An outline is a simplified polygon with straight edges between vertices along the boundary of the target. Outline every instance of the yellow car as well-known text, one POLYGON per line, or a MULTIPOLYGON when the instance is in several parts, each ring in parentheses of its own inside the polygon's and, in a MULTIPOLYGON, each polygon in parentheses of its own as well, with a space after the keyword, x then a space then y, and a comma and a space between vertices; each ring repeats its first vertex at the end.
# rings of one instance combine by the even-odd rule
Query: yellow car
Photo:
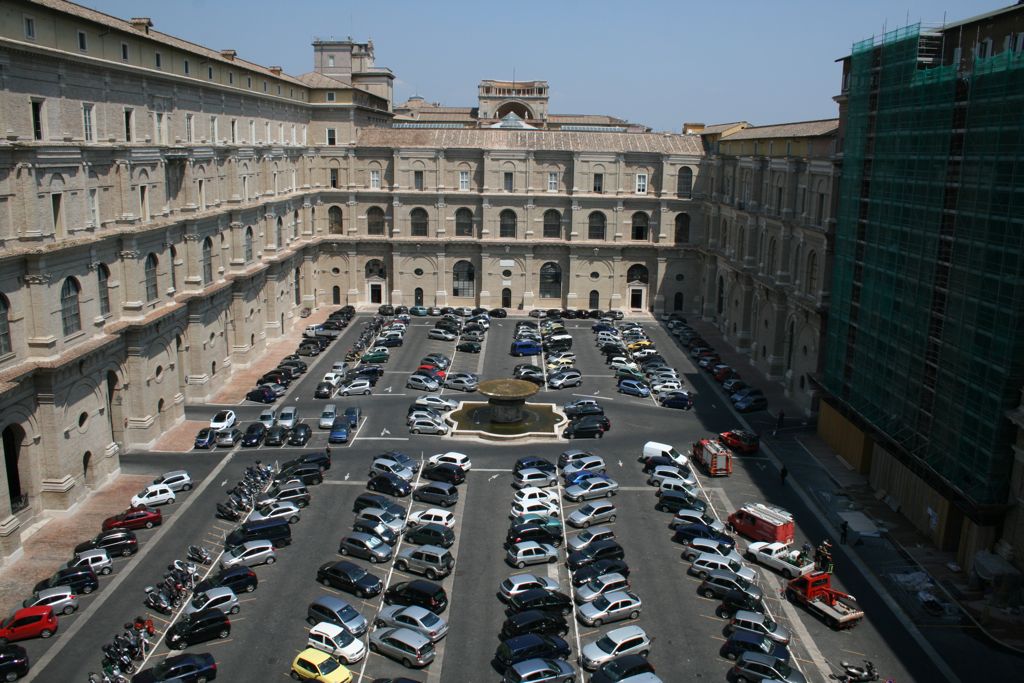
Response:
POLYGON ((653 346, 652 342, 648 340, 638 340, 638 341, 628 344, 627 347, 630 351, 635 351, 640 349, 647 348, 653 346))
POLYGON ((296 680, 306 680, 327 683, 350 683, 353 679, 351 672, 330 655, 317 649, 307 648, 298 654, 291 664, 291 677, 296 680))

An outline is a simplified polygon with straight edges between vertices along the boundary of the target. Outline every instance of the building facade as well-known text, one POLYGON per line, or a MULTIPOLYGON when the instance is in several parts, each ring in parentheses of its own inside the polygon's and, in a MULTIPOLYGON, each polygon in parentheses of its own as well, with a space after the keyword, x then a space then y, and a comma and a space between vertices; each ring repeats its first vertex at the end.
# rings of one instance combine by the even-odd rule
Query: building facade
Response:
POLYGON ((843 62, 840 120, 842 179, 839 188, 830 315, 821 381, 825 396, 819 424, 821 433, 899 507, 900 511, 941 548, 957 551, 959 564, 970 569, 977 551, 997 549, 1024 568, 1024 527, 1020 515, 1024 499, 1019 406, 1024 376, 1024 185, 1024 157, 1020 143, 1024 127, 1024 6, 1018 5, 939 28, 914 25, 856 44, 843 62))
POLYGON ((524 125, 458 114, 449 127, 396 114, 391 101, 392 73, 375 65, 372 43, 315 41, 313 72, 297 76, 246 61, 233 50, 211 50, 157 31, 148 18, 123 20, 60 0, 13 0, 0 5, 0 295, 0 426, 4 464, 0 500, 0 556, 16 555, 22 532, 47 511, 66 510, 117 471, 122 449, 147 446, 184 417, 185 402, 208 400, 227 374, 259 357, 267 342, 283 335, 304 306, 401 304, 628 309, 654 313, 700 310, 704 151, 699 135, 657 134, 610 117, 566 117, 557 125, 524 125))

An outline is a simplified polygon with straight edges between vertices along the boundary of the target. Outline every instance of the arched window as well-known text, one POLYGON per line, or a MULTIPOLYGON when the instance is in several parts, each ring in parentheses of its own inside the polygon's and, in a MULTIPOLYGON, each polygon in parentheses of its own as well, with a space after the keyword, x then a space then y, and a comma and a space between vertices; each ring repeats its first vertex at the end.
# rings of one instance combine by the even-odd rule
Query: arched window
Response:
POLYGON ((175 247, 172 245, 169 250, 170 263, 169 264, 169 271, 172 288, 177 289, 176 278, 176 272, 175 270, 177 253, 175 247))
POLYGON ((795 342, 795 323, 791 320, 788 325, 786 339, 786 370, 792 370, 792 361, 793 349, 795 342))
POLYGON ((649 281, 649 272, 647 267, 641 264, 635 264, 627 270, 627 283, 636 283, 647 284, 649 281))
POLYGON ((467 208, 459 208, 455 214, 455 236, 460 237, 473 237, 473 214, 471 210, 467 208))
POLYGON ((370 207, 367 211, 367 235, 385 235, 385 211, 379 207, 370 207))
POLYGON ((590 214, 588 218, 588 239, 595 240, 604 240, 606 231, 606 219, 603 213, 596 211, 590 214))
POLYGON ((560 266, 556 263, 552 262, 548 262, 543 264, 540 270, 539 285, 539 294, 540 298, 548 298, 550 299, 561 298, 561 286, 562 274, 560 266))
POLYGON ((338 206, 333 206, 328 209, 328 216, 329 234, 342 234, 342 211, 338 206))
POLYGON ((204 284, 210 284, 213 280, 213 272, 212 255, 213 243, 211 238, 207 237, 203 242, 202 249, 202 275, 204 284))
POLYGON ((10 327, 9 314, 10 308, 9 301, 4 295, 0 294, 0 355, 5 355, 13 352, 13 348, 10 327))
POLYGON ((690 198, 692 191, 693 171, 688 167, 683 167, 679 169, 677 177, 677 195, 682 198, 690 198))
POLYGON ((795 285, 799 285, 801 281, 800 272, 800 268, 802 264, 802 244, 797 244, 796 248, 794 251, 794 257, 792 263, 792 271, 791 276, 795 285))
POLYGON ((559 238, 561 235, 561 215, 556 209, 550 209, 545 212, 543 216, 543 238, 559 238))
POLYGON ((824 180, 819 180, 816 185, 816 198, 815 221, 815 225, 822 226, 824 222, 826 213, 825 209, 826 195, 826 184, 824 180))
POLYGON ((454 265, 453 272, 453 296, 458 297, 475 297, 475 268, 469 261, 461 260, 454 265))
POLYGON ((109 284, 109 278, 110 272, 108 267, 104 264, 100 263, 97 268, 97 275, 98 293, 100 312, 101 316, 109 315, 110 311, 109 284))
POLYGON ((598 290, 591 290, 589 294, 589 299, 588 303, 591 310, 595 310, 599 308, 600 302, 600 295, 598 290))
POLYGON ((81 289, 79 283, 74 278, 70 277, 64 281, 61 291, 61 310, 63 335, 68 336, 81 330, 81 321, 79 297, 81 289))
POLYGON ((769 242, 765 266, 765 273, 769 276, 774 277, 776 270, 775 262, 776 256, 776 240, 773 236, 769 242))
POLYGON ((681 311, 683 308, 684 298, 682 292, 678 292, 674 294, 673 303, 673 311, 681 311))
POLYGON ((275 244, 278 249, 280 249, 284 246, 283 233, 283 220, 279 215, 276 220, 276 240, 275 244))
POLYGON ((155 254, 151 253, 146 257, 144 268, 144 272, 146 295, 146 301, 152 301, 158 298, 158 275, 157 271, 158 265, 158 260, 155 254))
POLYGON ((387 276, 385 264, 379 259, 372 259, 365 264, 365 278, 375 278, 386 279, 387 276))
MULTIPOLYGON (((293 239, 297 239, 299 235, 299 224, 300 222, 298 209, 293 211, 292 236, 293 239)), ((293 171, 293 190, 295 187, 295 171, 293 171)))
POLYGON ((244 261, 247 263, 253 261, 253 231, 251 227, 246 227, 244 238, 244 261))
POLYGON ((635 212, 632 217, 632 239, 635 241, 647 241, 649 238, 649 219, 647 214, 643 212, 635 212))
POLYGON ((675 221, 675 244, 682 244, 690 242, 690 219, 689 215, 685 213, 681 213, 676 216, 675 221))
POLYGON ((422 208, 415 208, 410 212, 411 230, 411 235, 419 237, 427 237, 429 230, 429 218, 426 210, 422 208))
POLYGON ((499 216, 499 237, 504 238, 515 239, 517 227, 517 217, 514 211, 507 209, 501 212, 499 216))
POLYGON ((719 276, 717 284, 716 303, 716 309, 718 314, 721 315, 724 310, 724 280, 722 276, 719 276))
POLYGON ((818 292, 818 276, 816 260, 816 252, 812 250, 808 252, 805 277, 806 287, 806 292, 813 296, 817 296, 818 292))

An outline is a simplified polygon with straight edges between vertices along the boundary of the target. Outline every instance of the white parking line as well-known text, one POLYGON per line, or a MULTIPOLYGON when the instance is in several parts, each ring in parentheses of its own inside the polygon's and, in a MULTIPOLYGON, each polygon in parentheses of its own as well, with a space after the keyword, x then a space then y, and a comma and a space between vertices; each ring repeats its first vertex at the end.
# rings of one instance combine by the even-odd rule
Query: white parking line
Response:
MULTIPOLYGON (((572 571, 568 565, 568 557, 569 553, 568 546, 567 526, 565 522, 565 518, 562 494, 564 489, 560 480, 556 482, 556 491, 558 496, 559 514, 559 518, 562 524, 563 547, 566 553, 566 564, 569 580, 569 589, 570 595, 572 590, 572 571)), ((575 607, 573 607, 572 616, 572 625, 576 647, 574 652, 581 653, 581 641, 579 629, 579 625, 575 616, 575 607)), ((583 672, 582 667, 578 671, 578 680, 582 683, 583 679, 583 672)))

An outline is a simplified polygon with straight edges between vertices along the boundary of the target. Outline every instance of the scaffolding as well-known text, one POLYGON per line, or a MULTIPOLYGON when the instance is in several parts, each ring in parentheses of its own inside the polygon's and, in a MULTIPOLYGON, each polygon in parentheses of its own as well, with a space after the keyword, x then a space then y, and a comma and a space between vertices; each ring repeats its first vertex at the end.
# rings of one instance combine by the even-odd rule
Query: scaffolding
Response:
POLYGON ((912 25, 854 45, 850 58, 847 108, 824 377, 825 388, 976 504, 1004 503, 1012 462, 1013 428, 1004 413, 1019 404, 1024 371, 1024 177, 1024 55, 1007 51, 988 59, 974 58, 965 72, 958 63, 941 65, 944 35, 912 25))

